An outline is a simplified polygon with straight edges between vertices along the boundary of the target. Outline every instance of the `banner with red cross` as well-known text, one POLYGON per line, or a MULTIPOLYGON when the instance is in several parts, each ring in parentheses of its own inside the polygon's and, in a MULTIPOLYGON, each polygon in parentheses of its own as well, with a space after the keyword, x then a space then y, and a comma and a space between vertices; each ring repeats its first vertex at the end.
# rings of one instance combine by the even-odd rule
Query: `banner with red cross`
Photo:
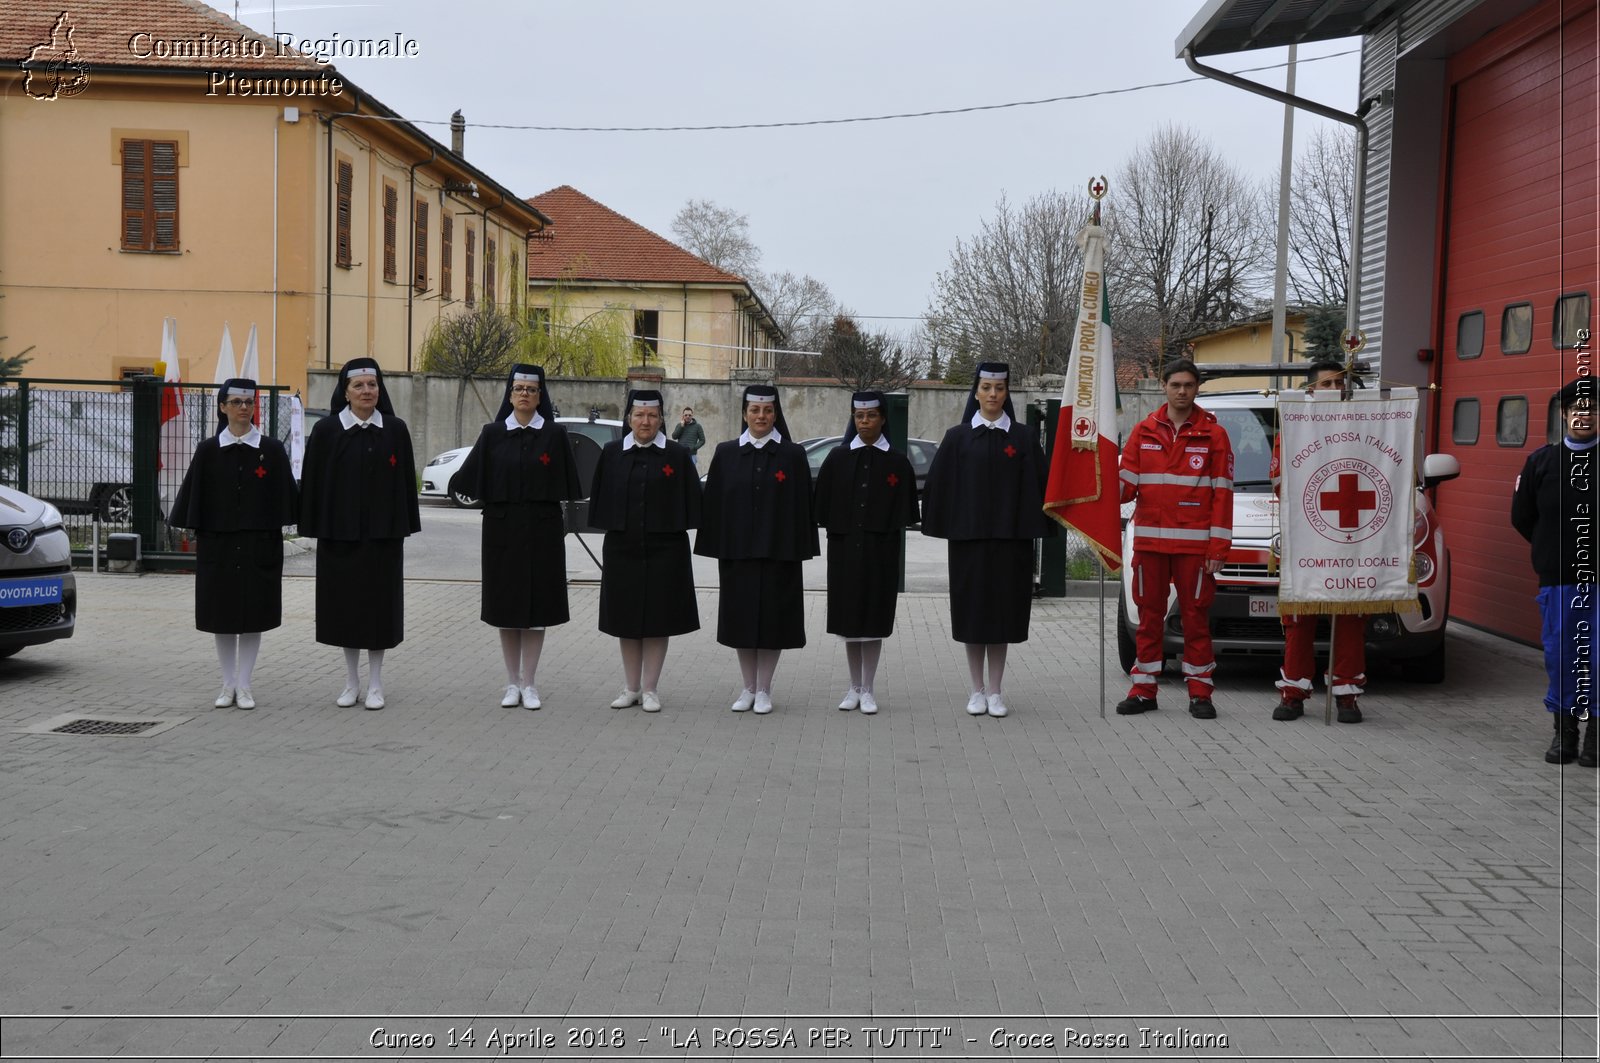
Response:
POLYGON ((1418 397, 1414 388, 1341 399, 1337 391, 1285 392, 1279 396, 1280 523, 1281 539, 1279 603, 1281 613, 1371 613, 1417 609, 1417 590, 1413 575, 1415 479, 1418 397))

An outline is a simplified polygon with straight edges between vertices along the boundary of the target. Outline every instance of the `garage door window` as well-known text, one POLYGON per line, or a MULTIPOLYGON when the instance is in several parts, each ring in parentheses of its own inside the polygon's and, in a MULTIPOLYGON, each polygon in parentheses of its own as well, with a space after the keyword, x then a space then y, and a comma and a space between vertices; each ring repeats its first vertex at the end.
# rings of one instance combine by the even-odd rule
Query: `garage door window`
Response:
POLYGON ((1456 347, 1458 358, 1463 360, 1479 358, 1483 349, 1484 323, 1484 315, 1482 311, 1474 311, 1461 315, 1458 321, 1458 329, 1456 347))
POLYGON ((1477 444, 1479 432, 1480 404, 1478 399, 1457 399, 1453 407, 1452 438, 1454 443, 1461 445, 1477 444))
POLYGON ((1498 402, 1496 421, 1496 443, 1503 447, 1520 447, 1525 444, 1527 437, 1528 405, 1526 397, 1521 396, 1502 397, 1498 402))
POLYGON ((1547 410, 1547 419, 1546 442, 1550 444, 1558 443, 1563 439, 1565 432, 1565 425, 1559 399, 1559 392, 1550 398, 1547 410))
POLYGON ((1558 299, 1555 309, 1553 328, 1553 343, 1557 349, 1573 349, 1578 347, 1581 341, 1587 347, 1590 333, 1590 298, 1587 292, 1564 295, 1558 299))
POLYGON ((1512 355, 1527 353, 1531 347, 1532 323, 1533 312, 1531 303, 1510 304, 1503 310, 1500 342, 1500 347, 1503 354, 1512 355))

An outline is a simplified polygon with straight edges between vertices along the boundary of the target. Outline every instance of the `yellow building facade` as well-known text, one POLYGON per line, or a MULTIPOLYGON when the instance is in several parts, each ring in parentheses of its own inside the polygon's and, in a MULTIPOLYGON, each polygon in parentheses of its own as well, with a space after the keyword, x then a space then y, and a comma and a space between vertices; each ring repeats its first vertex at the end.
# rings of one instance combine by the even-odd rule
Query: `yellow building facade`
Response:
MULTIPOLYGON (((1192 358, 1204 374, 1208 365, 1271 364, 1273 341, 1271 320, 1269 316, 1262 320, 1254 320, 1227 327, 1191 340, 1192 358)), ((1288 362, 1304 362, 1306 317, 1302 312, 1290 312, 1286 317, 1284 344, 1284 359, 1288 362)), ((1274 386, 1270 375, 1258 376, 1235 376, 1216 380, 1206 387, 1211 391, 1251 389, 1267 389, 1274 386)), ((1292 386, 1305 379, 1302 373, 1293 376, 1282 375, 1277 386, 1292 386)))

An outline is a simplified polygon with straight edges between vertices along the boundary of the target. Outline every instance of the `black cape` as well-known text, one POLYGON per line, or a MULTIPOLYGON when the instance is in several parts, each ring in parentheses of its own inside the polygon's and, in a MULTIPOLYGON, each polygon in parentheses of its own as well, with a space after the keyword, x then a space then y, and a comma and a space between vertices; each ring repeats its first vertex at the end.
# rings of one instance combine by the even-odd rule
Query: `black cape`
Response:
POLYGON ((811 508, 812 484, 808 462, 803 448, 792 442, 770 443, 761 448, 731 440, 718 444, 705 486, 701 523, 694 552, 725 560, 767 559, 799 562, 817 555, 820 548, 811 508))
POLYGON ((699 628, 688 530, 699 525, 702 489, 688 449, 671 441, 663 448, 642 445, 623 450, 623 439, 606 444, 598 463, 591 491, 590 523, 605 531, 598 629, 617 638, 667 637, 699 628))
POLYGON ((198 630, 221 634, 255 633, 274 629, 281 625, 283 528, 296 520, 298 498, 287 451, 278 440, 263 435, 259 449, 242 443, 223 448, 215 435, 199 443, 168 517, 170 525, 196 530, 195 617, 198 630))
POLYGON ((827 631, 846 638, 886 638, 893 630, 901 568, 903 529, 917 521, 915 475, 908 458, 899 451, 863 446, 853 450, 842 444, 829 452, 817 477, 814 508, 817 523, 828 532, 827 571, 827 631))
POLYGON ((565 524, 560 504, 580 498, 581 489, 567 429, 550 418, 539 428, 508 429, 502 421, 486 424, 468 457, 452 479, 452 485, 482 500, 483 518, 481 548, 482 604, 480 619, 496 627, 526 629, 558 625, 570 619, 565 560, 565 524))
POLYGON ((936 453, 924 487, 922 530, 925 535, 952 540, 999 539, 1034 539, 1054 536, 1057 525, 1042 512, 1047 470, 1033 429, 1014 420, 1009 431, 960 424, 947 430, 936 453))

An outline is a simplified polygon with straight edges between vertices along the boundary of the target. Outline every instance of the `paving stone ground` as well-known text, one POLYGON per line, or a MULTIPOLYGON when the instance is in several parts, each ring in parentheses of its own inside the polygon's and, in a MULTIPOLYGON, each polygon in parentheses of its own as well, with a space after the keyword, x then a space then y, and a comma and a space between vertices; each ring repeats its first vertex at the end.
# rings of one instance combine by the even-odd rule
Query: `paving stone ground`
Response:
MULTIPOLYGON (((189 577, 81 575, 78 636, 0 662, 0 1009, 6 1055, 49 1057, 405 1058, 431 1054, 371 1041, 377 1028, 434 1036, 433 1058, 470 1058, 442 1046, 448 1029, 507 1030, 623 1025, 652 1039, 624 1050, 663 1059, 725 1057, 672 1044, 738 1025, 854 1028, 846 1058, 866 1058, 865 1027, 924 1026, 940 1041, 901 1052, 933 1058, 1021 1058, 1027 1051, 989 1047, 993 1029, 1051 1032, 1055 1047, 1032 1057, 1429 1058, 1595 1057, 1597 773, 1541 762, 1549 731, 1536 652, 1458 627, 1445 685, 1413 686, 1376 674, 1360 727, 1271 723, 1271 665, 1224 662, 1213 722, 1188 717, 1177 677, 1164 677, 1162 710, 1134 718, 1099 717, 1095 602, 1042 600, 1007 672, 1008 719, 968 718, 964 667, 941 595, 907 595, 878 680, 880 715, 837 712, 844 653, 823 631, 824 597, 806 594, 809 646, 783 655, 770 717, 729 713, 738 669, 708 630, 672 641, 659 716, 606 707, 620 685, 614 642, 596 633, 597 589, 572 586, 573 622, 550 632, 539 678, 544 710, 499 709, 504 680, 495 633, 480 623, 475 583, 412 581, 407 588, 406 642, 388 656, 385 712, 334 707, 343 674, 337 651, 312 642, 312 582, 287 579, 285 627, 267 635, 256 676, 257 711, 216 710, 212 642, 194 631, 189 577), (156 737, 71 737, 22 731, 60 713, 184 717, 156 737), (1139 1048, 1139 1027, 1228 1037, 1227 1047, 1139 1048), (1063 1046, 1068 1031, 1133 1038, 1129 1049, 1063 1046)), ((636 1058, 588 1045, 543 1058, 636 1058)), ((716 593, 700 592, 701 617, 714 628, 716 593)))

